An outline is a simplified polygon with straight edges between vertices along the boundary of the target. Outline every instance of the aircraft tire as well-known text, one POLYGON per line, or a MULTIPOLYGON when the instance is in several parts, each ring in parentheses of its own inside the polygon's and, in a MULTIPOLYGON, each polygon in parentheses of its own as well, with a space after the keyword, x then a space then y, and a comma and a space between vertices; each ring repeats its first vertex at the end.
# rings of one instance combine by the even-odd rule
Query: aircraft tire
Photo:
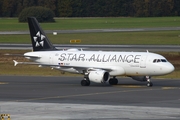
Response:
POLYGON ((90 81, 88 80, 85 81, 87 82, 86 86, 89 86, 90 85, 90 81))
POLYGON ((117 85, 118 83, 118 79, 114 79, 114 85, 117 85))
POLYGON ((82 80, 81 83, 82 86, 89 86, 90 85, 90 81, 86 80, 82 80))
POLYGON ((152 87, 153 85, 153 83, 152 82, 148 82, 147 85, 147 87, 152 87))
POLYGON ((118 80, 116 79, 110 79, 109 82, 110 85, 117 85, 118 84, 118 80))

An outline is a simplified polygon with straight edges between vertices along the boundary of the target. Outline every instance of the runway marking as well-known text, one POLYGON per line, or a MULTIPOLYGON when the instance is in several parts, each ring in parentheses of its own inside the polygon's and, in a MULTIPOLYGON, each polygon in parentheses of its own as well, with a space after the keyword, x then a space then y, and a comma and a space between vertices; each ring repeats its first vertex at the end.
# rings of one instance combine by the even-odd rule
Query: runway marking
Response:
POLYGON ((162 87, 163 90, 175 89, 179 89, 179 87, 162 87))
MULTIPOLYGON (((46 97, 36 98, 29 99, 19 100, 15 100, 15 102, 23 102, 28 101, 43 100, 52 99, 56 99, 60 98, 58 99, 64 98, 79 97, 91 96, 96 95, 101 95, 112 94, 119 93, 132 92, 151 91, 163 90, 176 89, 180 89, 179 87, 162 87, 158 88, 154 88, 146 89, 142 89, 138 90, 140 89, 132 90, 124 90, 120 91, 120 90, 118 91, 104 92, 91 93, 83 94, 67 95, 59 96, 46 97)), ((141 86, 135 86, 136 87, 143 87, 141 86)), ((134 87, 134 86, 130 86, 130 87, 134 87)))
MULTIPOLYGON (((78 97, 90 96, 97 95, 113 94, 116 93, 131 92, 141 92, 142 90, 142 89, 140 90, 136 90, 138 89, 134 90, 125 90, 119 91, 105 92, 92 93, 82 94, 71 95, 57 96, 48 97, 36 98, 29 99, 19 100, 15 100, 15 102, 22 102, 27 101, 42 100, 52 99, 63 98, 78 97)), ((143 88, 143 93, 144 91, 148 91, 153 90, 151 91, 163 90, 159 88, 157 89, 144 89, 143 88)))
MULTIPOLYGON (((147 86, 133 85, 115 85, 112 87, 116 87, 129 88, 147 88, 147 86)), ((170 87, 166 86, 168 87, 162 87, 160 88, 164 90, 173 89, 180 89, 180 87, 170 87)))
POLYGON ((147 86, 134 85, 115 85, 112 87, 117 87, 130 88, 145 88, 147 86))
POLYGON ((2 84, 10 84, 7 82, 0 82, 0 86, 2 84))
MULTIPOLYGON (((133 90, 135 89, 131 90, 121 90, 117 91, 103 92, 92 93, 82 94, 67 95, 57 96, 46 97, 36 98, 25 99, 23 100, 24 99, 18 100, 12 100, 12 102, 24 102, 28 101, 43 100, 54 99, 58 99, 58 98, 60 99, 64 98, 79 97, 91 96, 96 95, 105 95, 118 93, 133 92, 139 92, 144 91, 142 92, 147 91, 158 91, 165 90, 176 89, 180 89, 179 87, 166 87, 152 88, 154 87, 149 88, 145 87, 148 89, 137 89, 133 90)), ((141 86, 137 86, 135 87, 140 87, 144 88, 141 86)), ((126 86, 125 84, 124 88, 126 86)), ((132 87, 131 85, 130 87, 132 87)))

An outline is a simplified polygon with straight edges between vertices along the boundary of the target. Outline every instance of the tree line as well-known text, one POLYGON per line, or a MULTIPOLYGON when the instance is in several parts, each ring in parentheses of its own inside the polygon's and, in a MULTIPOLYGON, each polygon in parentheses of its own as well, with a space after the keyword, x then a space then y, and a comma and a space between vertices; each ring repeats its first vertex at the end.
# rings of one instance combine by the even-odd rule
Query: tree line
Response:
POLYGON ((129 16, 136 17, 146 17, 167 16, 179 16, 180 14, 180 0, 0 0, 0 17, 18 17, 22 10, 28 7, 36 6, 40 6, 45 7, 51 9, 54 13, 56 17, 120 17, 124 16, 125 17, 129 16))

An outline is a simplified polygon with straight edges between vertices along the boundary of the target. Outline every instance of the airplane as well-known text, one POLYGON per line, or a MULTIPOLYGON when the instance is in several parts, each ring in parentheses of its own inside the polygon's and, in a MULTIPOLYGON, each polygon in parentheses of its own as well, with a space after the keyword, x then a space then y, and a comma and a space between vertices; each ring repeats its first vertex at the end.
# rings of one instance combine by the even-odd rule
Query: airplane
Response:
POLYGON ((140 81, 147 82, 147 86, 150 87, 154 85, 151 81, 151 77, 154 76, 166 75, 174 71, 174 67, 166 58, 161 55, 155 53, 147 52, 149 51, 143 52, 133 52, 111 51, 87 51, 89 50, 84 51, 81 49, 72 48, 59 50, 55 48, 48 38, 45 33, 40 26, 36 18, 34 17, 28 17, 28 22, 30 33, 31 40, 33 49, 32 52, 26 52, 23 56, 28 59, 34 62, 18 62, 14 59, 14 66, 21 64, 39 65, 41 67, 50 67, 61 71, 80 74, 84 75, 84 77, 81 81, 81 86, 89 86, 91 82, 100 83, 107 83, 111 85, 118 85, 118 80, 115 76, 123 76, 130 77, 135 80, 140 81))

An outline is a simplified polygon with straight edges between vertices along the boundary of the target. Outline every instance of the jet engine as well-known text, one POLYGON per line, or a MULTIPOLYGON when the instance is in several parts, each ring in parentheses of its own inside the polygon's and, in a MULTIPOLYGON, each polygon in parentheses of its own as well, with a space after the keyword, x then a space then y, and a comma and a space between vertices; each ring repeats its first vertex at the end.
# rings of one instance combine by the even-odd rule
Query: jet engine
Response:
POLYGON ((131 76, 131 78, 137 81, 143 81, 141 82, 146 81, 147 81, 147 80, 146 76, 131 76))
POLYGON ((90 81, 92 81, 98 83, 104 83, 108 81, 110 77, 109 73, 106 71, 102 70, 99 70, 95 71, 90 71, 88 76, 90 81))

